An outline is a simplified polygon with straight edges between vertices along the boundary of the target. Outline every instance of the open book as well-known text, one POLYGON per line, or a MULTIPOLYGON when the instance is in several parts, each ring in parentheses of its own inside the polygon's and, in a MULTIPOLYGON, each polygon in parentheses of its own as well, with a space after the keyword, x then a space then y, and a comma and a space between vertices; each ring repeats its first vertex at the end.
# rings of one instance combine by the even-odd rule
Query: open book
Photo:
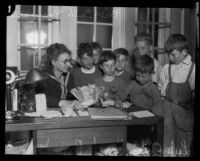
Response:
POLYGON ((109 106, 105 108, 88 108, 88 111, 91 118, 96 119, 112 119, 110 120, 115 119, 126 119, 128 116, 125 112, 121 111, 121 110, 114 107, 109 106))

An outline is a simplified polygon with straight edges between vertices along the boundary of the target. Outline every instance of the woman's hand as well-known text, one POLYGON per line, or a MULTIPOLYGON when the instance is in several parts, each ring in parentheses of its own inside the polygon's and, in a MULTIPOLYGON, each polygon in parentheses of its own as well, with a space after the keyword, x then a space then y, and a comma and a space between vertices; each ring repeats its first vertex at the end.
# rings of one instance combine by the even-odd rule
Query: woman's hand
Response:
POLYGON ((73 107, 75 103, 74 99, 73 101, 67 100, 60 100, 59 103, 59 107, 64 108, 73 108, 73 107))

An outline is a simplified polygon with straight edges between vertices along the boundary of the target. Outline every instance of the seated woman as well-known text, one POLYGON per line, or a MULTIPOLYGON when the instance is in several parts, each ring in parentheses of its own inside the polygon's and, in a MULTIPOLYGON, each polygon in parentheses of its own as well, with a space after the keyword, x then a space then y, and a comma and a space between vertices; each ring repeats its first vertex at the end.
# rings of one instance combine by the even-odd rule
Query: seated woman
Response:
MULTIPOLYGON (((47 108, 59 108, 59 103, 63 100, 71 100, 76 98, 70 93, 70 89, 74 88, 74 79, 72 75, 71 76, 70 71, 74 66, 71 57, 71 52, 64 44, 56 43, 55 43, 50 45, 47 49, 47 53, 45 59, 41 62, 40 67, 42 71, 46 72, 49 77, 37 83, 35 90, 36 93, 45 93, 47 102, 47 108)), ((38 154, 62 154, 62 151, 64 151, 70 147, 54 147, 52 148, 39 148, 38 152, 40 153, 38 154)))
POLYGON ((67 100, 74 99, 74 98, 70 92, 71 89, 74 88, 73 81, 74 83, 73 76, 69 73, 71 67, 72 69, 71 60, 71 51, 63 44, 57 43, 53 43, 55 44, 50 45, 47 49, 46 59, 44 60, 40 66, 41 69, 48 74, 48 78, 37 83, 36 88, 36 93, 41 93, 39 92, 45 93, 47 101, 47 107, 50 108, 54 108, 59 107, 59 102, 62 100, 69 99, 67 100))

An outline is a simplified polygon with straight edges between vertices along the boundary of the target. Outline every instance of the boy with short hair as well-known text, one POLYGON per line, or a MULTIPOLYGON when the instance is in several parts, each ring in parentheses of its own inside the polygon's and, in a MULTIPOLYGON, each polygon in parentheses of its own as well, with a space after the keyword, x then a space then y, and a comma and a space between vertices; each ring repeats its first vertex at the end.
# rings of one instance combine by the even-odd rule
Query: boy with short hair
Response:
POLYGON ((102 49, 101 45, 97 42, 92 42, 91 45, 92 45, 93 53, 93 61, 94 59, 93 63, 94 65, 98 65, 99 61, 99 59, 102 53, 102 49))
MULTIPOLYGON (((133 57, 131 60, 135 74, 135 80, 132 80, 127 87, 124 93, 123 99, 122 100, 124 101, 129 100, 133 105, 133 109, 135 105, 136 106, 143 108, 152 112, 158 115, 162 115, 162 110, 160 106, 162 102, 160 92, 158 88, 152 81, 152 75, 154 68, 154 64, 153 60, 150 56, 146 55, 138 55, 137 57, 133 57)), ((136 133, 139 134, 139 138, 137 138, 137 142, 139 140, 143 140, 144 138, 148 138, 148 140, 153 140, 153 138, 154 132, 152 127, 150 126, 141 126, 136 133)), ((134 139, 133 141, 129 140, 131 142, 127 144, 127 147, 130 151, 129 146, 129 145, 133 145, 134 139)), ((132 133, 130 133, 131 137, 132 133)))
POLYGON ((165 97, 164 101, 163 106, 165 113, 164 112, 165 120, 165 131, 164 144, 165 148, 164 155, 169 156, 167 149, 172 146, 172 141, 175 146, 174 156, 190 156, 190 149, 192 137, 194 118, 193 104, 194 102, 195 78, 195 63, 192 61, 188 51, 188 41, 184 35, 180 34, 171 34, 165 43, 165 49, 169 55, 170 59, 170 63, 165 65, 161 74, 161 78, 158 84, 161 91, 161 95, 165 97))
POLYGON ((153 60, 150 56, 146 55, 141 55, 137 56, 134 64, 134 68, 136 77, 136 80, 132 80, 127 87, 123 97, 123 99, 127 99, 128 96, 130 96, 130 100, 132 104, 137 106, 142 107, 151 111, 157 113, 159 110, 157 105, 161 103, 161 97, 160 92, 158 88, 152 81, 152 75, 154 68, 154 64, 153 60))
POLYGON ((109 100, 113 101, 120 100, 122 97, 123 92, 124 94, 124 88, 126 87, 126 83, 124 81, 117 77, 115 77, 116 60, 116 56, 110 51, 107 51, 103 52, 100 58, 99 64, 104 74, 103 77, 98 78, 94 81, 96 85, 103 88, 104 90, 103 100, 109 100))
POLYGON ((128 83, 130 82, 132 78, 130 74, 130 73, 127 72, 126 68, 128 64, 128 60, 129 54, 127 50, 123 48, 118 48, 113 51, 113 52, 116 56, 116 69, 115 73, 116 77, 120 77, 118 78, 122 79, 128 83))
POLYGON ((80 61, 81 65, 82 66, 71 71, 74 77, 74 86, 77 87, 87 86, 89 84, 93 84, 95 79, 102 76, 102 74, 98 67, 94 66, 93 61, 93 52, 91 44, 87 43, 81 43, 79 46, 78 50, 78 54, 80 61))
POLYGON ((149 34, 144 33, 140 33, 138 34, 137 34, 135 38, 135 42, 137 54, 142 55, 148 55, 152 57, 154 61, 154 73, 152 75, 152 81, 157 84, 160 78, 160 73, 162 70, 162 68, 159 62, 153 57, 152 52, 153 48, 152 43, 152 36, 149 34))

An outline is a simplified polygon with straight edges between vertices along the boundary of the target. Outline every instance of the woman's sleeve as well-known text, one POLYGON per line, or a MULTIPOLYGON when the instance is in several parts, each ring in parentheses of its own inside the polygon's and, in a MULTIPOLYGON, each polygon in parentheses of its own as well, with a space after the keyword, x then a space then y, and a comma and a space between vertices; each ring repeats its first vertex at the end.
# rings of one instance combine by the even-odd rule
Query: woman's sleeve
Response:
POLYGON ((45 93, 46 97, 47 104, 47 108, 52 108, 50 107, 54 108, 58 107, 58 104, 60 100, 60 99, 56 97, 58 96, 51 96, 51 93, 49 93, 53 91, 49 90, 48 89, 48 83, 44 80, 45 81, 38 82, 36 88, 36 93, 45 93))
POLYGON ((47 102, 47 108, 52 108, 50 107, 55 108, 60 106, 58 105, 60 100, 61 99, 54 97, 50 96, 46 96, 47 102))

